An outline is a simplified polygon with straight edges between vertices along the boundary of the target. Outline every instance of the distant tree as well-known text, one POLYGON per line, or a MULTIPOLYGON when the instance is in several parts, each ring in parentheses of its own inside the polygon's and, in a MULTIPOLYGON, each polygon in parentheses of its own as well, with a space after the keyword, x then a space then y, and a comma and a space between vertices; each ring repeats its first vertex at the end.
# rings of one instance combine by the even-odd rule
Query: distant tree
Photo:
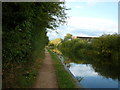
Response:
POLYGON ((61 43, 62 39, 61 38, 57 38, 57 39, 52 40, 48 43, 50 44, 54 44, 52 45, 57 46, 61 43))
POLYGON ((58 39, 51 40, 48 45, 49 48, 54 52, 60 55, 61 53, 58 49, 59 45, 61 44, 62 40, 61 38, 56 38, 58 39))
POLYGON ((69 33, 64 37, 64 41, 71 40, 72 38, 72 34, 69 34, 69 33))

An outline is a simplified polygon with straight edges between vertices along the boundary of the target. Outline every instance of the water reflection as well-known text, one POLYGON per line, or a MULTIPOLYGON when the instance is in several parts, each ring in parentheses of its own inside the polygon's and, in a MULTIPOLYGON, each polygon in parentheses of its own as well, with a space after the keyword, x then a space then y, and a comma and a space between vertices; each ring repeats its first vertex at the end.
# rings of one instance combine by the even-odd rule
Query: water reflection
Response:
POLYGON ((83 78, 80 82, 84 87, 89 88, 118 88, 118 81, 116 80, 114 80, 110 78, 106 78, 102 76, 101 76, 96 72, 94 70, 90 64, 85 65, 87 64, 80 64, 70 63, 70 68, 69 69, 74 76, 77 77, 83 77, 83 78))
POLYGON ((90 64, 85 65, 87 64, 80 64, 70 63, 71 65, 70 69, 69 67, 70 71, 74 74, 72 75, 84 77, 93 76, 97 76, 99 74, 93 71, 95 70, 92 69, 90 64), (82 72, 82 73, 81 74, 81 72, 82 72))

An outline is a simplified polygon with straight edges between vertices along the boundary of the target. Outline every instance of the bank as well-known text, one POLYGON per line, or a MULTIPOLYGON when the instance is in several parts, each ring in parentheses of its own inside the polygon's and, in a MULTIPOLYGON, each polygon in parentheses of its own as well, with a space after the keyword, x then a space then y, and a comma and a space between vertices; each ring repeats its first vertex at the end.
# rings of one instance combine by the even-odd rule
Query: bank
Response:
POLYGON ((64 66, 56 54, 55 55, 52 51, 48 50, 53 60, 54 65, 57 78, 59 88, 84 88, 82 86, 78 85, 78 83, 76 79, 70 74, 70 72, 65 69, 64 66))

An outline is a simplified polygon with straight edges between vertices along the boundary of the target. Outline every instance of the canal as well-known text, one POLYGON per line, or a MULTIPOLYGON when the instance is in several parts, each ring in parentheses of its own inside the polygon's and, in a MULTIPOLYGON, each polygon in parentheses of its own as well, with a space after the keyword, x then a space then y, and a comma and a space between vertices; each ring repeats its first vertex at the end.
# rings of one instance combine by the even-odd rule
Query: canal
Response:
POLYGON ((64 60, 65 61, 63 56, 59 56, 60 59, 63 64, 66 66, 73 75, 79 82, 79 84, 83 86, 85 88, 119 88, 120 84, 120 83, 118 83, 119 80, 118 79, 119 73, 117 69, 113 67, 115 67, 117 66, 111 63, 110 64, 103 62, 105 64, 101 65, 103 64, 94 63, 90 64, 77 63, 72 61, 73 62, 66 63, 64 64, 64 60))
POLYGON ((79 82, 83 87, 88 88, 118 88, 118 80, 115 80, 111 78, 107 78, 103 76, 99 75, 99 73, 95 72, 93 68, 92 69, 92 65, 88 64, 83 64, 69 63, 69 69, 74 76, 78 79, 78 78, 82 78, 81 79, 79 82))

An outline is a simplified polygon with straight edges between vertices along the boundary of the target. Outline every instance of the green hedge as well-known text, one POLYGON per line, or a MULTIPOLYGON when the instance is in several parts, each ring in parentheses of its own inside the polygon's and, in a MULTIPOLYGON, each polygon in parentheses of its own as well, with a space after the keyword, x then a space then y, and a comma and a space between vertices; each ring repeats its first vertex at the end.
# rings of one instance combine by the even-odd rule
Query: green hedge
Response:
POLYGON ((3 43, 2 41, 3 47, 2 51, 3 67, 3 87, 14 87, 15 85, 14 81, 16 81, 17 77, 18 75, 19 77, 19 73, 15 72, 19 69, 16 67, 20 67, 25 69, 34 64, 35 60, 44 57, 44 49, 48 42, 49 41, 47 35, 48 29, 50 29, 54 30, 60 25, 65 23, 66 16, 65 11, 66 9, 62 2, 60 3, 55 2, 57 3, 48 2, 50 3, 42 2, 3 2, 2 5, 2 20, 3 20, 2 24, 3 32, 2 37, 3 43), (7 79, 9 79, 8 81, 7 83, 7 79), (13 72, 15 73, 10 73, 13 72), (11 74, 6 74, 9 73, 11 74))

